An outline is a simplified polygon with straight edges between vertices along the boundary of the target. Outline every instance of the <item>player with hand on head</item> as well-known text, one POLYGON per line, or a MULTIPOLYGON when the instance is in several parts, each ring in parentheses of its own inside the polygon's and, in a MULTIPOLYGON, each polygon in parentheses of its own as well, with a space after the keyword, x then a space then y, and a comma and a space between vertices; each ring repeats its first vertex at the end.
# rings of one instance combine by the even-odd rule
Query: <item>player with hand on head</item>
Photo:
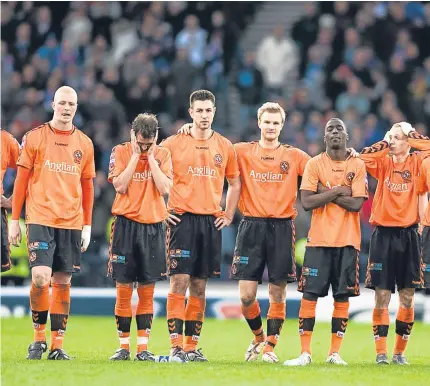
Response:
POLYGON ((136 313, 137 335, 137 351, 135 360, 144 361, 155 361, 155 357, 147 348, 153 317, 153 299, 155 282, 166 278, 165 223, 167 212, 164 197, 168 195, 172 186, 172 164, 169 150, 156 145, 158 134, 158 121, 155 115, 146 113, 137 115, 132 124, 131 140, 114 147, 111 154, 108 179, 113 185, 117 193, 112 209, 113 219, 109 252, 108 275, 116 281, 116 291, 115 318, 121 346, 110 359, 115 360, 130 360, 130 330, 132 318, 132 309, 131 302, 134 282, 137 282, 138 303, 136 313))
POLYGON ((351 156, 346 146, 348 135, 344 122, 337 118, 332 118, 326 123, 324 140, 326 147, 326 151, 311 159, 306 166, 301 187, 301 202, 306 211, 312 210, 311 226, 309 231, 301 278, 299 282, 298 290, 303 293, 299 315, 299 329, 301 344, 301 354, 298 358, 283 362, 287 366, 305 366, 311 364, 311 339, 315 322, 317 298, 327 296, 331 284, 334 301, 334 308, 331 325, 331 345, 326 362, 337 365, 348 365, 339 355, 339 353, 346 329, 349 315, 349 297, 359 296, 359 254, 361 239, 360 219, 359 212, 368 195, 367 186, 367 177, 364 162, 351 156))
POLYGON ((171 355, 187 361, 207 361, 201 351, 196 349, 203 325, 206 301, 205 297, 207 280, 211 277, 219 277, 221 258, 221 229, 231 224, 240 195, 240 185, 239 170, 235 151, 231 141, 212 130, 212 124, 216 110, 215 103, 215 96, 208 90, 199 90, 191 93, 189 113, 193 121, 190 135, 176 134, 166 139, 159 145, 170 150, 171 154, 174 174, 173 186, 168 200, 169 224, 167 241, 168 247, 167 261, 170 278, 170 289, 167 300, 167 319, 171 343, 171 355), (228 182, 228 187, 225 212, 220 207, 225 177, 228 182), (189 288, 189 298, 185 308, 185 295, 189 288))
POLYGON ((12 208, 12 197, 7 198, 4 196, 3 183, 4 176, 8 168, 15 169, 17 168, 16 162, 17 162, 19 154, 19 145, 16 139, 8 132, 2 129, 0 130, 1 137, 1 146, 0 150, 1 154, 1 209, 1 272, 5 272, 11 269, 10 250, 8 236, 8 218, 7 209, 12 208))
POLYGON ((365 162, 368 173, 379 181, 373 202, 370 223, 376 227, 371 237, 369 257, 365 286, 375 290, 375 307, 373 313, 373 330, 376 348, 376 364, 389 364, 386 341, 388 336, 389 322, 388 305, 397 285, 400 304, 396 319, 396 338, 392 360, 394 364, 404 365, 408 363, 404 354, 414 321, 414 290, 424 288, 424 283, 418 226, 420 220, 419 209, 419 172, 423 159, 430 154, 430 139, 417 133, 409 123, 401 122, 393 125, 382 141, 363 149, 359 156, 365 162), (423 152, 410 152, 411 147, 423 152))
POLYGON ((21 240, 21 230, 19 224, 19 217, 25 200, 29 261, 32 277, 30 297, 34 334, 34 342, 29 346, 27 359, 41 359, 47 348, 45 329, 49 311, 51 322, 51 342, 48 360, 70 360, 63 348, 63 342, 70 310, 70 289, 72 273, 80 271, 80 254, 87 249, 90 241, 92 213, 94 198, 93 179, 95 175, 94 152, 92 141, 72 124, 77 108, 77 95, 74 89, 65 85, 56 90, 52 104, 54 112, 52 120, 28 132, 23 138, 20 155, 17 163, 18 169, 13 193, 12 208, 12 219, 9 231, 9 242, 17 247, 21 240), (49 289, 50 282, 52 286, 52 293, 50 298, 49 289))

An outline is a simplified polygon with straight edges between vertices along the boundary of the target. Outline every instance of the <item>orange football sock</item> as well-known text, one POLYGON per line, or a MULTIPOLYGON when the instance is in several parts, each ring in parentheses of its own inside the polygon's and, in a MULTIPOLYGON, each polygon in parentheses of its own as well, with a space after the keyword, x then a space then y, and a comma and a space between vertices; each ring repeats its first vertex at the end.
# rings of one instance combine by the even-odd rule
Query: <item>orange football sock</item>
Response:
POLYGON ((387 354, 387 339, 389 327, 389 315, 388 308, 378 309, 375 308, 373 312, 373 332, 375 341, 376 353, 379 354, 387 354))
POLYGON ((49 283, 42 287, 36 287, 33 282, 30 291, 30 306, 32 314, 33 327, 34 331, 34 341, 42 342, 46 342, 46 328, 49 306, 49 283))
POLYGON ((333 353, 339 353, 340 348, 342 343, 347 326, 348 321, 349 309, 349 301, 345 302, 336 302, 335 300, 332 320, 332 328, 331 345, 329 355, 333 353))
POLYGON ((167 320, 171 343, 171 348, 178 347, 183 348, 183 327, 185 316, 185 296, 180 294, 173 293, 169 293, 167 297, 167 320))
POLYGON ((133 291, 133 288, 126 284, 117 283, 116 285, 117 295, 116 293, 115 314, 116 324, 120 342, 120 348, 130 351, 130 332, 132 316, 131 300, 133 291))
POLYGON ((149 284, 151 285, 139 286, 137 290, 139 299, 136 312, 137 336, 137 353, 147 350, 148 343, 152 325, 153 317, 153 298, 154 294, 155 284, 149 284))
POLYGON ((301 353, 306 352, 311 354, 311 343, 312 335, 315 323, 316 305, 318 301, 310 301, 302 298, 301 303, 299 314, 299 330, 301 345, 301 353))
POLYGON ((414 322, 414 308, 404 308, 400 306, 399 307, 396 319, 396 336, 395 341, 394 354, 403 354, 406 348, 410 335, 414 322))
POLYGON ((259 303, 256 299, 251 305, 247 306, 242 305, 242 312, 251 330, 254 335, 254 343, 260 343, 265 341, 265 337, 262 324, 261 312, 259 303))
POLYGON ((285 320, 286 308, 286 303, 270 303, 267 318, 267 333, 266 344, 263 351, 264 353, 273 351, 279 339, 283 324, 285 320))
POLYGON ((196 349, 201 332, 204 319, 206 300, 197 297, 189 296, 187 304, 185 311, 185 334, 184 351, 195 351, 196 349))
POLYGON ((59 349, 63 349, 63 342, 70 310, 70 284, 64 284, 52 283, 52 293, 49 312, 50 312, 51 324, 51 341, 50 350, 59 349))

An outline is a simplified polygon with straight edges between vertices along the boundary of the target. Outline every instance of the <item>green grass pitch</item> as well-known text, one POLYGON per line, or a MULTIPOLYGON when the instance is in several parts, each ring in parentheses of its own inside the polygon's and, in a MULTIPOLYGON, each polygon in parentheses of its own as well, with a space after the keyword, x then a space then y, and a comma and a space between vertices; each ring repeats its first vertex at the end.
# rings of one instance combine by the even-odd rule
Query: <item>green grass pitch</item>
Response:
MULTIPOLYGON (((349 323, 341 353, 342 357, 350 364, 347 368, 324 364, 330 341, 330 324, 317 322, 313 338, 313 364, 305 368, 288 368, 278 364, 268 364, 260 362, 243 363, 244 353, 252 337, 244 320, 205 320, 199 346, 211 362, 179 364, 175 363, 113 362, 107 360, 119 346, 114 319, 105 317, 76 317, 72 315, 69 321, 64 347, 70 356, 76 358, 71 362, 47 362, 45 353, 43 361, 25 361, 27 348, 32 339, 32 328, 30 319, 1 319, 1 376, 3 385, 77 385, 81 386, 104 385, 170 385, 174 386, 189 385, 306 385, 367 385, 429 385, 430 373, 430 326, 417 323, 414 327, 406 354, 412 366, 376 366, 371 325, 349 323)), ((281 361, 295 357, 299 354, 299 339, 297 331, 297 321, 289 320, 284 326, 276 352, 281 361)), ((155 354, 168 355, 169 341, 165 319, 155 319, 153 326, 149 347, 155 354)), ((394 342, 394 326, 390 327, 389 348, 391 352, 394 342)), ((135 355, 135 323, 133 320, 132 345, 132 355, 135 355)))

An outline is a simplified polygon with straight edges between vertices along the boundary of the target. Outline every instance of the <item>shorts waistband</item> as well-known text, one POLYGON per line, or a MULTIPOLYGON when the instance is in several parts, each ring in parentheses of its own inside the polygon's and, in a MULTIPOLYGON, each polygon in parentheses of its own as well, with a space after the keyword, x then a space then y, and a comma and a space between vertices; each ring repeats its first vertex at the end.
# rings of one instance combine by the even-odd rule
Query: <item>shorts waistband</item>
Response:
POLYGON ((243 219, 247 221, 251 221, 270 222, 278 222, 291 221, 292 219, 292 217, 286 218, 270 218, 256 217, 252 217, 244 216, 244 218, 243 219))
POLYGON ((418 224, 415 224, 408 227, 391 227, 379 226, 379 225, 375 228, 390 230, 414 230, 418 229, 418 224))
POLYGON ((199 217, 208 217, 215 218, 215 215, 213 214, 198 214, 187 212, 185 212, 181 214, 174 213, 172 212, 168 212, 176 216, 182 216, 199 217))

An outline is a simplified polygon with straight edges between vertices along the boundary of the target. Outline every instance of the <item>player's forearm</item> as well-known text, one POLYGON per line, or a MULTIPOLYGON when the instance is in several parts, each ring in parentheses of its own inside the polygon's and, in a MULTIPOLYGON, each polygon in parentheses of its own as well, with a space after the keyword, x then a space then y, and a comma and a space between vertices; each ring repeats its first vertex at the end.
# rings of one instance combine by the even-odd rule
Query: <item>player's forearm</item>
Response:
POLYGON ((168 196, 173 185, 173 181, 163 173, 154 157, 150 156, 148 159, 152 175, 153 180, 159 192, 163 196, 168 196))
POLYGON ((419 214, 420 222, 422 223, 426 213, 427 207, 429 204, 428 198, 428 194, 426 193, 419 195, 419 214))
POLYGON ((1 208, 10 209, 12 206, 12 197, 6 198, 6 197, 2 195, 1 198, 1 208))
POLYGON ((23 167, 18 167, 17 175, 15 180, 13 193, 12 200, 12 220, 19 220, 22 209, 26 196, 27 189, 30 177, 31 170, 23 167))
POLYGON ((366 164, 376 159, 380 159, 386 156, 389 152, 389 145, 387 141, 383 140, 376 143, 369 147, 365 147, 360 153, 360 157, 366 164))
POLYGON ((420 134, 414 130, 409 132, 408 137, 408 141, 411 146, 412 147, 416 149, 421 151, 426 154, 430 154, 430 138, 420 134))
POLYGON ((308 194, 304 194, 304 190, 301 194, 301 199, 302 205, 305 211, 309 211, 326 205, 332 201, 340 195, 333 189, 332 190, 328 190, 322 193, 308 194))
POLYGON ((359 212, 361 209, 364 202, 364 198, 358 197, 338 196, 334 201, 333 199, 333 203, 334 203, 346 210, 352 212, 359 212))
POLYGON ((94 190, 93 179, 89 178, 81 178, 82 192, 82 197, 83 219, 83 225, 92 225, 92 215, 94 200, 94 190))
POLYGON ((113 185, 116 191, 120 194, 125 194, 127 191, 133 175, 139 160, 139 155, 135 154, 132 154, 131 158, 127 166, 122 173, 113 179, 113 185))
POLYGON ((239 200, 240 197, 241 185, 240 179, 233 184, 229 184, 226 197, 226 204, 225 213, 227 218, 232 219, 233 219, 239 200))

